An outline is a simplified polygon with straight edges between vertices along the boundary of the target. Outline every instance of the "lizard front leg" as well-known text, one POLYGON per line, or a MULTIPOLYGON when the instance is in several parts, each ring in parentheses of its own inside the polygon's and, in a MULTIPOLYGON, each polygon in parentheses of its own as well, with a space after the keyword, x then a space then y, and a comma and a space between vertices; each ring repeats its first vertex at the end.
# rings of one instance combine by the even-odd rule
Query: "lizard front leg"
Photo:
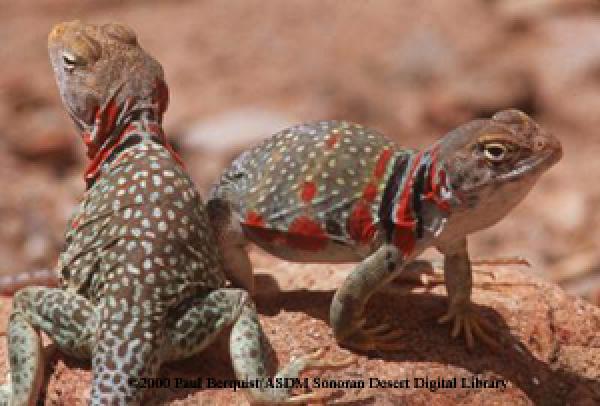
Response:
POLYGON ((97 316, 91 304, 79 295, 56 288, 28 287, 16 292, 13 301, 13 308, 7 328, 8 358, 10 369, 10 383, 0 386, 0 405, 36 405, 44 374, 44 362, 39 331, 45 332, 62 351, 79 358, 89 358, 91 351, 94 334, 97 329, 97 316))
POLYGON ((346 279, 341 287, 336 291, 330 309, 330 322, 337 341, 345 346, 363 351, 378 350, 392 350, 400 347, 393 342, 397 337, 396 333, 385 332, 389 329, 386 324, 369 329, 364 328, 365 321, 364 310, 366 304, 371 295, 397 276, 404 267, 398 248, 390 244, 384 244, 377 251, 357 265, 346 279))
POLYGON ((475 311, 471 301, 472 283, 472 271, 467 249, 467 239, 463 238, 450 246, 440 249, 444 254, 444 275, 448 297, 449 305, 447 313, 439 319, 440 323, 454 322, 451 334, 455 339, 463 330, 468 349, 474 348, 475 337, 479 339, 495 350, 500 347, 496 340, 489 335, 485 330, 493 330, 490 324, 475 311))

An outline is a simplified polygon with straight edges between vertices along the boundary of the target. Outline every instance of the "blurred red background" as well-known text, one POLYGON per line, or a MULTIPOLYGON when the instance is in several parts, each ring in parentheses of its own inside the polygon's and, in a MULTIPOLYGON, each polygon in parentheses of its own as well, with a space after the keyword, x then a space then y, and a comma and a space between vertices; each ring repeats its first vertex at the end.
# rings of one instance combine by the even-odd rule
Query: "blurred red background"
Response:
POLYGON ((528 112, 563 141, 564 159, 542 178, 527 200, 497 226, 471 237, 472 257, 523 256, 534 265, 530 270, 598 303, 600 296, 600 148, 597 132, 600 116, 600 3, 592 0, 564 0, 358 1, 289 0, 285 1, 181 1, 177 2, 121 1, 3 1, 0 12, 0 275, 52 267, 62 244, 66 220, 83 191, 84 149, 61 105, 47 57, 46 37, 54 23, 77 18, 89 22, 118 21, 130 25, 138 34, 140 43, 163 64, 172 94, 164 128, 180 150, 203 194, 225 165, 242 148, 290 124, 321 119, 345 119, 376 128, 402 144, 414 148, 425 147, 448 130, 474 117, 488 117, 495 111, 512 106, 528 112))

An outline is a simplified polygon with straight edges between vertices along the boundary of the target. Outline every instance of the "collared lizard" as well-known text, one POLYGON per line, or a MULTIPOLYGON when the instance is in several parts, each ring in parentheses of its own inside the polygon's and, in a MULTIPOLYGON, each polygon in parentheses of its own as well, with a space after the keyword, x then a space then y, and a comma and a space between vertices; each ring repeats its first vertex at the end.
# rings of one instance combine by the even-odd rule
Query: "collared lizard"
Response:
POLYGON ((244 246, 250 240, 270 253, 286 260, 301 262, 360 262, 334 295, 330 310, 330 322, 337 340, 347 347, 360 350, 391 350, 397 347, 397 333, 382 325, 366 328, 366 303, 373 293, 398 276, 410 274, 408 267, 425 248, 436 247, 444 256, 444 277, 450 305, 441 322, 454 322, 451 335, 455 337, 464 332, 467 347, 474 347, 474 335, 490 346, 497 347, 496 341, 487 332, 490 324, 474 311, 471 303, 472 271, 467 249, 467 235, 495 224, 524 198, 540 176, 562 157, 561 143, 542 129, 528 115, 516 110, 505 110, 497 113, 490 119, 474 120, 450 132, 427 149, 420 152, 401 148, 376 131, 346 121, 325 121, 299 125, 283 130, 236 158, 212 189, 207 205, 226 259, 226 272, 236 285, 253 291, 252 268, 244 246))
MULTIPOLYGON (((7 333, 10 382, 0 389, 0 403, 14 405, 35 404, 41 388, 44 369, 39 331, 46 333, 63 352, 75 357, 92 360, 93 379, 91 393, 91 404, 140 404, 145 392, 132 383, 131 378, 156 377, 162 362, 188 357, 203 350, 223 331, 231 326, 230 351, 236 377, 241 380, 267 378, 266 343, 252 300, 245 290, 227 287, 221 259, 205 208, 179 159, 169 145, 161 128, 163 114, 167 108, 168 94, 161 65, 139 46, 134 31, 120 24, 94 25, 75 21, 56 25, 48 37, 49 54, 63 102, 86 144, 91 162, 86 172, 87 190, 66 232, 66 246, 56 267, 61 279, 59 288, 27 287, 15 293, 7 333)), ((325 360, 322 350, 293 360, 275 376, 296 378, 306 368, 331 369, 349 365, 349 360, 325 360)), ((315 392, 293 396, 288 388, 265 387, 248 389, 251 402, 298 403, 325 397, 315 392)))

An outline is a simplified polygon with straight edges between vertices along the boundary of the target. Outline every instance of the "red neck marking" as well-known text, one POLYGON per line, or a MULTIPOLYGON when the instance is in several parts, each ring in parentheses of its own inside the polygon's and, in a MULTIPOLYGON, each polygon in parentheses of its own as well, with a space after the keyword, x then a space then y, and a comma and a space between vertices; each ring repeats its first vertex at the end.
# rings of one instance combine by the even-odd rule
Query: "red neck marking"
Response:
POLYGON ((428 177, 424 197, 425 200, 429 200, 436 204, 439 209, 445 212, 450 212, 450 206, 448 202, 443 200, 440 196, 441 188, 446 185, 446 173, 444 169, 437 171, 437 165, 439 145, 436 145, 431 151, 431 164, 428 173, 428 177), (437 177, 437 183, 436 180, 436 175, 437 177))
MULTIPOLYGON (((144 133, 159 139, 161 144, 168 150, 177 163, 183 167, 185 166, 179 155, 175 151, 172 146, 168 141, 160 125, 154 122, 145 124, 140 122, 134 122, 129 124, 109 143, 98 149, 86 142, 88 146, 88 155, 91 159, 85 172, 84 179, 88 185, 92 185, 99 175, 104 162, 110 157, 112 153, 130 134, 135 132, 140 133, 144 133)), ((84 141, 86 140, 84 135, 84 141)))
POLYGON ((441 197, 442 188, 446 186, 446 173, 444 169, 438 169, 438 155, 439 145, 435 145, 431 150, 424 152, 419 152, 414 158, 408 174, 402 188, 398 201, 393 221, 395 228, 393 243, 402 250, 405 256, 410 255, 414 250, 418 236, 417 227, 417 220, 422 222, 422 206, 412 207, 416 204, 415 199, 422 199, 422 201, 429 201, 436 205, 440 211, 447 213, 450 211, 450 204, 441 197), (427 178, 419 180, 415 179, 422 170, 426 170, 427 178), (429 168, 422 168, 423 164, 429 168), (415 182, 420 183, 416 187, 415 182), (416 192, 421 196, 415 196, 416 192))
POLYGON ((416 222, 413 216, 411 208, 411 204, 415 171, 418 168, 423 157, 423 152, 419 152, 415 157, 412 164, 403 186, 395 215, 394 224, 395 222, 394 244, 401 249, 405 256, 410 255, 414 249, 416 241, 415 238, 415 228, 416 222))
POLYGON ((161 144, 168 150, 176 161, 182 166, 184 165, 181 159, 169 143, 163 131, 160 123, 168 105, 169 94, 167 86, 163 80, 157 79, 155 85, 152 101, 146 105, 130 97, 126 99, 120 106, 117 102, 117 96, 122 87, 118 87, 112 96, 104 106, 98 107, 94 116, 94 124, 82 133, 82 138, 87 147, 87 155, 91 162, 86 169, 84 178, 89 186, 93 184, 98 176, 104 163, 119 144, 131 133, 135 131, 148 134, 160 140, 161 144), (144 109, 152 110, 157 121, 132 121, 131 113, 137 108, 138 112, 144 109))

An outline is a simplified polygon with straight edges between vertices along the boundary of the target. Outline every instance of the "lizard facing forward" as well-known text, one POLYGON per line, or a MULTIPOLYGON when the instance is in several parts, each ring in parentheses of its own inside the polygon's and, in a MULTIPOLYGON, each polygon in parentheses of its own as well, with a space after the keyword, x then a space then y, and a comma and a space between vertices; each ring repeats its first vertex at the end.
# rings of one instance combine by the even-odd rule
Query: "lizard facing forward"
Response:
POLYGON ((429 148, 420 152, 401 148, 376 131, 343 121, 326 121, 300 125, 281 131, 235 159, 214 187, 207 204, 226 260, 226 272, 237 285, 253 290, 252 269, 244 246, 249 239, 270 253, 287 260, 302 262, 360 262, 337 291, 330 308, 330 322, 337 340, 348 347, 361 350, 393 350, 396 336, 384 325, 366 329, 365 306, 371 295, 402 272, 426 248, 435 247, 444 255, 444 276, 449 299, 449 309, 440 322, 454 321, 452 337, 464 332, 468 348, 473 347, 475 335, 491 346, 498 345, 486 331, 486 321, 474 312, 471 304, 472 273, 467 248, 467 235, 495 224, 524 198, 541 174, 560 159, 562 152, 559 140, 542 130, 528 115, 516 110, 504 110, 489 119, 472 121, 450 132, 429 148))
MULTIPOLYGON (((161 128, 162 118, 167 106, 168 94, 161 66, 139 46, 134 31, 120 24, 91 25, 75 21, 55 26, 48 38, 49 53, 63 102, 87 146, 90 164, 85 174, 87 189, 66 233, 66 247, 59 259, 60 288, 28 287, 16 292, 7 332, 11 382, 0 388, 0 404, 31 405, 38 399, 44 371, 39 331, 43 331, 67 354, 92 361, 93 376, 91 404, 140 404, 145 392, 133 384, 130 378, 156 377, 161 363, 191 356, 206 348, 224 329, 231 327, 230 348, 234 370, 238 380, 267 378, 265 340, 253 302, 245 290, 226 287, 220 257, 204 206, 178 158, 169 145, 161 128)), ((319 398, 317 393, 292 396, 287 388, 256 387, 249 390, 251 402, 297 403, 319 398)), ((347 361, 325 361, 320 352, 295 359, 276 376, 294 378, 305 368, 334 368, 348 365, 347 361)))

